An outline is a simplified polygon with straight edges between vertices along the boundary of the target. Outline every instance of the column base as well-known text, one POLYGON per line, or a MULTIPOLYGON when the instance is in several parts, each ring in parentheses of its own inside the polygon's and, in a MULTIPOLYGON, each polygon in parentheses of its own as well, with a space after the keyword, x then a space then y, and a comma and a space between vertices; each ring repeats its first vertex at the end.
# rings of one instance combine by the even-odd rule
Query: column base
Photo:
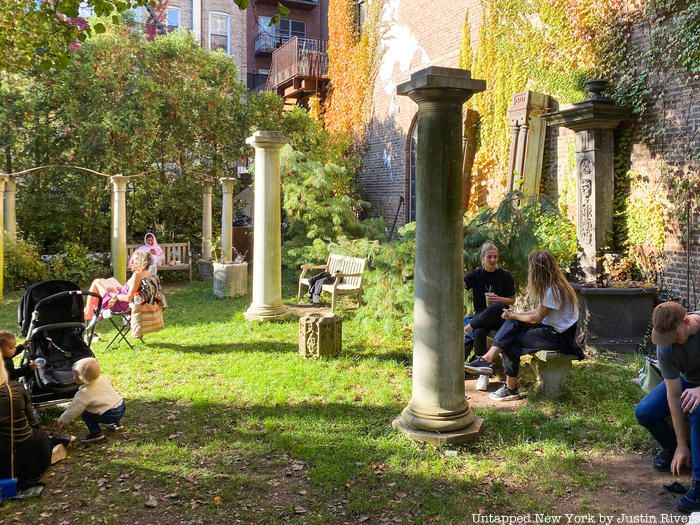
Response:
POLYGON ((482 434, 483 428, 483 419, 479 417, 475 416, 471 424, 464 429, 445 432, 418 430, 408 425, 401 421, 401 415, 392 422, 392 427, 400 432, 410 439, 422 442, 442 444, 461 444, 469 442, 477 438, 482 434))
POLYGON ((274 306, 260 305, 255 305, 251 304, 247 311, 243 314, 245 319, 251 321, 264 321, 285 320, 289 317, 290 313, 287 307, 283 305, 274 306))

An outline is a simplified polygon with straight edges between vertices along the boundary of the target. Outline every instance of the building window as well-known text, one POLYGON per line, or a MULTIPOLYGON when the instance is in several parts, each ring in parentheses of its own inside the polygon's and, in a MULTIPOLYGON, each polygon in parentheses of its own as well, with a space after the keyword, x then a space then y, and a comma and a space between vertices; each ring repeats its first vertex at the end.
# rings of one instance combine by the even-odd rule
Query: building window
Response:
MULTIPOLYGON (((90 17, 94 15, 94 8, 86 2, 81 2, 78 9, 78 16, 84 18, 90 17)), ((40 6, 42 2, 37 1, 37 5, 40 6)))
POLYGON ((209 49, 213 51, 221 49, 225 54, 230 54, 230 18, 228 14, 222 13, 217 13, 211 12, 209 18, 209 49))
POLYGON ((167 7, 167 29, 169 33, 175 30, 180 27, 181 21, 181 13, 179 7, 167 7))
POLYGON ((306 37, 306 23, 303 21, 281 18, 278 25, 270 25, 271 17, 261 16, 258 19, 261 33, 268 35, 277 44, 285 43, 295 36, 302 38, 306 37))
POLYGON ((412 222, 416 220, 416 163, 417 141, 417 131, 416 118, 414 120, 409 140, 407 184, 407 207, 406 212, 407 222, 412 222))

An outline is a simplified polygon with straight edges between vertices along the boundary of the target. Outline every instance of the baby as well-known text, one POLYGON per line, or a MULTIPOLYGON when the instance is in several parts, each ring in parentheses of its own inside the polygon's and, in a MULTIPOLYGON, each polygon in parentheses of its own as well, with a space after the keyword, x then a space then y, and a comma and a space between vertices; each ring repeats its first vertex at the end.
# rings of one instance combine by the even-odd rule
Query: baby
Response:
POLYGON ((16 336, 12 333, 8 331, 0 331, 0 351, 2 355, 4 365, 10 380, 16 380, 22 377, 26 377, 31 375, 33 370, 40 366, 36 363, 31 363, 18 368, 14 367, 13 357, 24 350, 29 346, 29 340, 25 341, 21 345, 17 345, 16 336))
POLYGON ((99 423, 107 424, 114 431, 122 428, 121 421, 125 413, 126 405, 122 397, 114 388, 111 382, 104 376, 100 375, 100 364, 96 358, 84 358, 73 364, 74 379, 77 384, 81 385, 70 404, 58 420, 58 427, 61 429, 79 416, 81 416, 89 432, 85 437, 81 438, 81 442, 88 443, 100 441, 105 438, 99 423))

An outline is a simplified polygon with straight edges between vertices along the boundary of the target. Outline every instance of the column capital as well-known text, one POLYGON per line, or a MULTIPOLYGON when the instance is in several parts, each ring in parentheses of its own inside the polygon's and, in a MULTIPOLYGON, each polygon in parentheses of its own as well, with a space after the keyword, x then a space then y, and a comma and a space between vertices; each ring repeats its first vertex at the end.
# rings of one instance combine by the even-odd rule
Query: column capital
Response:
POLYGON ((7 177, 6 182, 6 190, 9 191, 14 191, 16 190, 17 182, 17 178, 11 175, 7 176, 4 177, 7 177))
POLYGON ((203 193, 207 193, 211 194, 213 190, 213 182, 209 181, 203 181, 202 184, 203 193))
POLYGON ((110 177, 110 182, 113 184, 116 191, 125 191, 127 182, 128 181, 128 177, 121 175, 114 175, 110 177))
POLYGON ((9 176, 7 175, 0 175, 0 191, 5 191, 5 186, 6 184, 9 180, 9 176))
POLYGON ((470 70, 432 66, 418 71, 411 75, 410 80, 397 86, 396 90, 398 95, 407 96, 419 104, 423 102, 463 103, 476 93, 486 90, 486 81, 482 80, 472 79, 470 70))
POLYGON ((246 143, 256 148, 267 149, 281 149, 284 145, 288 143, 288 139, 279 131, 267 131, 263 130, 261 131, 257 131, 251 136, 246 139, 246 143))
POLYGON ((233 193, 234 189, 237 179, 232 177, 226 177, 219 179, 222 186, 222 193, 227 194, 233 193))

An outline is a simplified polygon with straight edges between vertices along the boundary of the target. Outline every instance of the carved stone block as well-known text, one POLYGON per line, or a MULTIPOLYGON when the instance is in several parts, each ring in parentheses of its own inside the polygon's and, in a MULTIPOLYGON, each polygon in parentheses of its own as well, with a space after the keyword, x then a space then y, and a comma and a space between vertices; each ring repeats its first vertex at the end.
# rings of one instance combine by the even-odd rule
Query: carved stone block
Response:
POLYGON ((311 313, 301 318, 299 322, 299 351, 302 356, 306 358, 320 358, 333 357, 339 355, 342 349, 342 318, 334 315, 326 315, 319 313, 311 313))
POLYGON ((562 388, 572 368, 572 364, 573 356, 553 351, 542 350, 535 353, 532 358, 531 365, 535 372, 537 379, 533 394, 536 396, 540 396, 548 398, 555 398, 560 397, 563 393, 562 388))

